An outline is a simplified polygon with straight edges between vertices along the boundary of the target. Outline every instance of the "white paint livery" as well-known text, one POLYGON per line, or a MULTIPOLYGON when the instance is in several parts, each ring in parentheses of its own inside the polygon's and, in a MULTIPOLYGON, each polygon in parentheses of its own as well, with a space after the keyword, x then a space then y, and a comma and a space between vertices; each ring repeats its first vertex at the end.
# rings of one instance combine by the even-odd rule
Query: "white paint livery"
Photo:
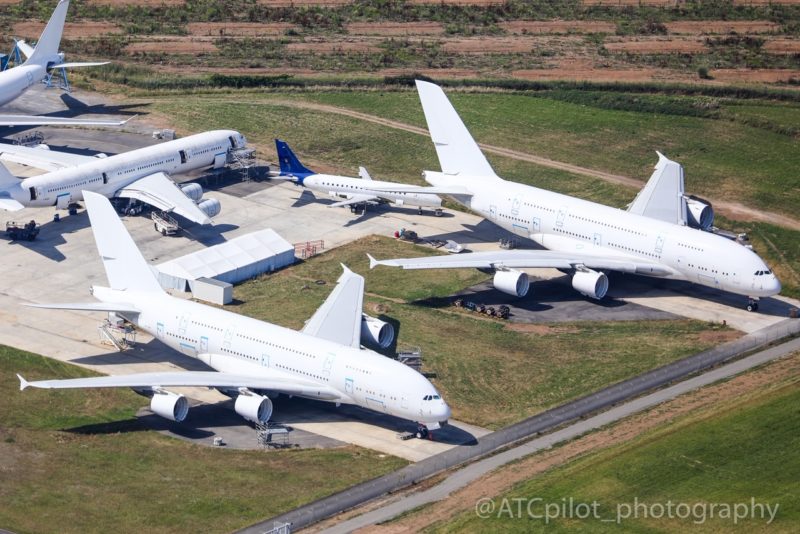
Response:
POLYGON ((202 200, 202 191, 197 191, 200 186, 187 187, 190 197, 168 177, 207 167, 221 167, 225 165, 228 151, 246 147, 246 138, 232 129, 206 132, 108 157, 83 156, 20 146, 0 145, 0 159, 37 167, 50 172, 20 180, 10 175, 0 162, 0 208, 11 210, 33 207, 55 206, 62 209, 72 203, 83 199, 83 191, 92 191, 107 197, 133 198, 165 211, 173 211, 198 224, 209 224, 219 205, 209 206, 202 203, 210 199, 202 200))
MULTIPOLYGON (((434 84, 418 81, 417 88, 443 172, 425 171, 424 179, 443 192, 449 191, 454 199, 506 230, 530 239, 549 250, 524 250, 498 251, 415 259, 371 260, 371 266, 382 264, 408 269, 478 267, 503 272, 526 268, 556 268, 574 273, 573 285, 581 294, 601 299, 609 287, 603 271, 612 270, 690 282, 751 297, 748 309, 757 309, 756 297, 772 296, 780 292, 780 283, 761 258, 748 247, 716 234, 690 227, 691 215, 707 225, 708 213, 701 213, 706 205, 687 197, 683 190, 683 168, 660 154, 654 175, 627 211, 501 179, 495 174, 442 90, 434 84)), ((527 284, 506 283, 513 291, 501 286, 497 289, 522 297, 527 291, 527 284)))
POLYGON ((267 420, 273 409, 266 394, 280 393, 342 404, 351 404, 421 423, 428 429, 438 428, 450 417, 450 409, 427 379, 409 367, 360 346, 364 278, 343 267, 344 271, 332 293, 300 332, 201 304, 172 297, 161 290, 149 267, 106 199, 86 191, 85 199, 99 253, 103 260, 110 287, 93 287, 92 293, 99 303, 38 305, 46 308, 114 311, 177 351, 201 360, 216 371, 151 373, 78 379, 29 382, 20 377, 21 390, 29 386, 45 388, 128 387, 160 397, 150 406, 157 406, 159 415, 180 421, 187 412, 178 395, 165 391, 166 387, 195 386, 214 387, 237 398, 236 411, 249 420, 267 420))

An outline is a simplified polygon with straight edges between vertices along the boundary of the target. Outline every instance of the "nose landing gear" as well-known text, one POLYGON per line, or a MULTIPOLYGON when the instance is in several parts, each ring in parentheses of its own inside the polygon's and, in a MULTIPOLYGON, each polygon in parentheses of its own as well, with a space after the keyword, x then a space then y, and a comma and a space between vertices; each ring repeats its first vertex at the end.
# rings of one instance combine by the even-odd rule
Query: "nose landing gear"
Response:
POLYGON ((429 431, 427 427, 422 424, 420 424, 417 428, 415 435, 416 439, 427 439, 429 435, 429 431))
POLYGON ((759 306, 758 305, 758 299, 753 298, 749 298, 746 308, 748 312, 754 312, 758 311, 759 306))

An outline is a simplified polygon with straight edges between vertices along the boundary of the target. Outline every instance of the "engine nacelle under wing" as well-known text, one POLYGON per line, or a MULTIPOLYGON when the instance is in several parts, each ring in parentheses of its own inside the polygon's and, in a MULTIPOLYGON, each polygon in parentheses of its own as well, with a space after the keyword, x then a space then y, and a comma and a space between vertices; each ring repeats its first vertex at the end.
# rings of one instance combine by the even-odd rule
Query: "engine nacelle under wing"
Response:
POLYGON ((687 205, 688 223, 690 227, 706 230, 710 229, 714 221, 715 214, 712 205, 707 201, 694 197, 687 197, 686 200, 687 205))
POLYGON ((605 273, 589 270, 585 271, 578 271, 573 275, 572 280, 573 288, 583 295, 591 298, 600 300, 606 295, 609 285, 608 279, 605 273))
POLYGON ((183 193, 194 202, 199 202, 202 198, 203 194, 203 190, 201 185, 196 183, 188 183, 190 184, 179 185, 183 193))
POLYGON ((151 399, 150 408, 155 414, 172 421, 181 422, 186 418, 189 408, 188 401, 184 395, 162 390, 154 392, 151 399))
POLYGON ((361 332, 360 337, 362 343, 370 345, 377 346, 382 349, 388 348, 393 342, 395 338, 395 331, 393 326, 386 322, 362 313, 361 332))
POLYGON ((517 297, 524 297, 528 294, 530 287, 530 282, 527 273, 514 270, 506 270, 504 271, 496 271, 494 276, 493 283, 495 289, 507 294, 517 297))
POLYGON ((213 218, 221 212, 221 205, 219 200, 212 198, 208 198, 201 201, 197 204, 198 208, 205 213, 208 217, 213 218))
POLYGON ((235 412, 247 420, 254 423, 265 423, 269 421, 273 412, 273 405, 271 400, 266 396, 258 395, 250 392, 246 392, 238 395, 235 402, 235 412))

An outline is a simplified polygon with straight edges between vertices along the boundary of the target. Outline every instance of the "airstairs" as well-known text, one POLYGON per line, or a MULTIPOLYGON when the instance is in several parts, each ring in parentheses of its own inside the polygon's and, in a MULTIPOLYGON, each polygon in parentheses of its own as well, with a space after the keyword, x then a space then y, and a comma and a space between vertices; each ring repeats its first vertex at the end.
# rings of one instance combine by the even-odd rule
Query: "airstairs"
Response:
POLYGON ((255 148, 230 148, 227 153, 226 164, 229 169, 240 173, 242 181, 247 182, 251 181, 251 170, 257 163, 255 148))

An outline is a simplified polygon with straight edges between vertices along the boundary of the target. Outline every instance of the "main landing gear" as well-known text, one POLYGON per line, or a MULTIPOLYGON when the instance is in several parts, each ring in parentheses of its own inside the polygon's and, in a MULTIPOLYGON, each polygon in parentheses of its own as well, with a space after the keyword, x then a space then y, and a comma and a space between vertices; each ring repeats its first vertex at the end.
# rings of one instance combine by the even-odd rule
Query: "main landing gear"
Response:
POLYGON ((758 299, 750 298, 749 299, 746 308, 748 312, 754 312, 758 311, 759 307, 758 303, 758 299))

